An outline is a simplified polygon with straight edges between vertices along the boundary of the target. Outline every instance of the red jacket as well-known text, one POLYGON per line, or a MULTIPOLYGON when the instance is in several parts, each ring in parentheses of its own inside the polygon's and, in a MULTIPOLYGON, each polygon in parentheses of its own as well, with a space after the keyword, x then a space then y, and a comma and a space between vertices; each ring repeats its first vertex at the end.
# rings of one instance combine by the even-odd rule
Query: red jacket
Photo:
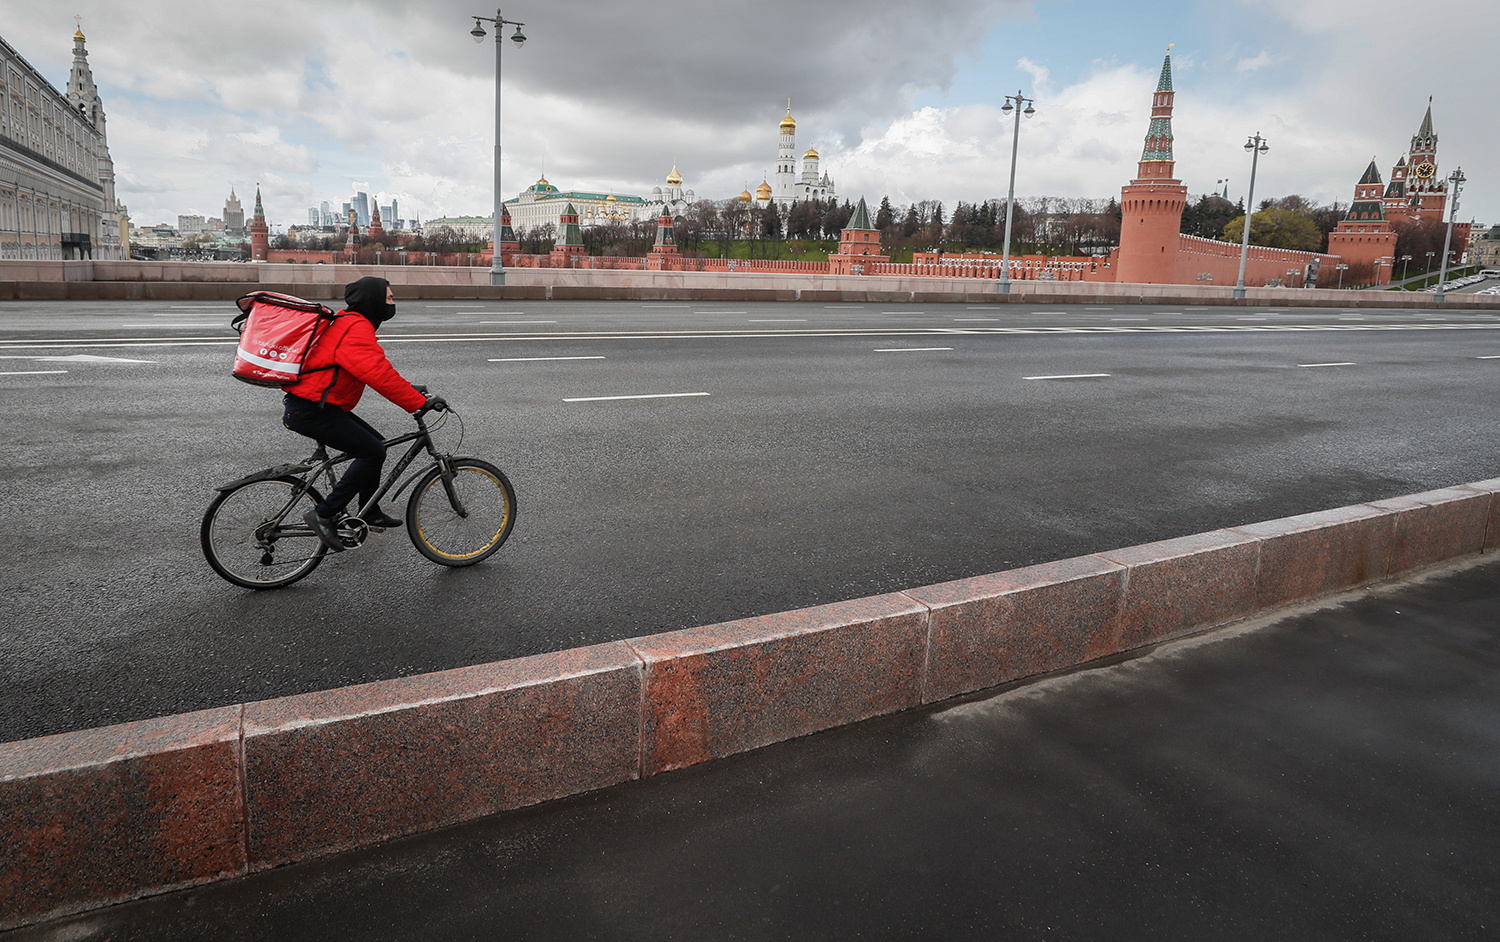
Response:
POLYGON ((376 338, 375 329, 369 320, 361 314, 343 311, 319 338, 311 354, 304 363, 301 379, 284 391, 311 401, 324 401, 345 411, 351 411, 358 403, 367 384, 403 410, 414 412, 425 404, 427 398, 393 368, 376 338))

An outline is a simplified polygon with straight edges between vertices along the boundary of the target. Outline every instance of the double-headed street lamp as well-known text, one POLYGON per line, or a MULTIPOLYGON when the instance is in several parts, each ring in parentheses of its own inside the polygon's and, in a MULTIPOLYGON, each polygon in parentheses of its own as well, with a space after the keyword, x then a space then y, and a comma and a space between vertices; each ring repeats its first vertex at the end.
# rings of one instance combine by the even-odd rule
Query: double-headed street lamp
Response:
POLYGON ((1246 141, 1245 150, 1252 154, 1252 167, 1246 203, 1246 211, 1241 250, 1241 255, 1237 282, 1232 294, 1233 298, 1241 299, 1245 298, 1245 275, 1253 208, 1253 199, 1255 179, 1259 156, 1268 151, 1268 143, 1257 133, 1246 141))
POLYGON ((1403 271, 1402 282, 1404 283, 1407 277, 1407 270, 1408 264, 1412 257, 1410 254, 1403 254, 1400 258, 1403 263, 1403 271))
POLYGON ((1341 289, 1343 273, 1349 268, 1349 265, 1345 263, 1339 263, 1335 265, 1335 267, 1339 274, 1338 288, 1341 289))
POLYGON ((488 34, 482 24, 487 22, 495 25, 495 132, 493 182, 494 213, 493 226, 494 244, 491 277, 491 285, 505 285, 505 273, 502 263, 501 241, 503 206, 503 195, 501 173, 501 52, 504 26, 515 26, 515 32, 510 38, 518 48, 527 40, 521 31, 522 23, 506 20, 498 8, 494 17, 473 16, 474 26, 470 33, 476 43, 482 43, 488 34))
POLYGON ((1446 277, 1454 220, 1458 206, 1461 189, 1466 180, 1460 166, 1447 178, 1450 184, 1449 199, 1449 218, 1445 238, 1440 276, 1434 300, 1441 303, 1445 298, 1445 292, 1443 286, 1446 281, 1446 277))
POLYGON ((1026 98, 1019 91, 1013 96, 1005 96, 1005 103, 1001 110, 1008 118, 1014 113, 1013 143, 1007 206, 1006 224, 1001 273, 997 288, 997 293, 1008 294, 1010 290, 1009 258, 1014 212, 1014 193, 1020 119, 1023 113, 1028 119, 1035 114, 1034 100, 1026 98))

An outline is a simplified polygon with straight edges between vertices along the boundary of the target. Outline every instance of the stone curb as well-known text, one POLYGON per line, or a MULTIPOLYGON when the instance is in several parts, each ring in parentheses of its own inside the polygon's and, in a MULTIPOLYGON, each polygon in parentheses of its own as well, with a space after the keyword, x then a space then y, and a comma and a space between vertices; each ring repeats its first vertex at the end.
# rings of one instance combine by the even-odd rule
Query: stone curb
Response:
POLYGON ((1152 543, 883 595, 490 664, 0 744, 0 931, 341 851, 688 766, 830 728, 1079 665, 1496 548, 1500 543, 1500 484, 1497 479, 1152 543))

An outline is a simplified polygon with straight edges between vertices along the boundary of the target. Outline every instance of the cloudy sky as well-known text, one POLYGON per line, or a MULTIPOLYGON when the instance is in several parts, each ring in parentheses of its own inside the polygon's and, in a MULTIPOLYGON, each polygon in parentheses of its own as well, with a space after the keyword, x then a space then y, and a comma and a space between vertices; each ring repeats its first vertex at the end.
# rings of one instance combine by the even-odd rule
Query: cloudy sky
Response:
MULTIPOLYGON (((722 199, 754 186, 775 167, 778 122, 791 98, 799 153, 814 144, 841 197, 973 201, 1005 196, 1012 136, 998 106, 1017 90, 1035 99, 1037 114, 1021 128, 1017 194, 1108 197, 1134 174, 1163 53, 1174 42, 1176 173, 1196 195, 1228 177, 1231 197, 1243 197, 1250 169, 1243 141, 1257 131, 1271 142, 1257 179, 1257 198, 1297 193, 1319 201, 1346 201, 1372 155, 1385 175, 1407 146, 1432 95, 1442 173, 1461 165, 1469 179, 1458 216, 1500 223, 1500 124, 1495 113, 1494 49, 1500 40, 1498 0, 999 0, 956 0, 922 5, 875 0, 516 0, 505 16, 525 22, 526 45, 504 47, 504 188, 510 197, 543 174, 560 188, 644 194, 676 165, 699 197, 722 199)), ((356 189, 400 199, 403 217, 487 212, 492 204, 494 45, 471 41, 472 14, 494 10, 458 0, 236 0, 76 0, 71 4, 0 0, 0 34, 60 89, 67 84, 75 13, 80 13, 104 107, 121 196, 136 223, 174 222, 177 214, 219 215, 230 186, 250 199, 258 182, 273 226, 304 222, 308 205, 345 202, 356 189)))

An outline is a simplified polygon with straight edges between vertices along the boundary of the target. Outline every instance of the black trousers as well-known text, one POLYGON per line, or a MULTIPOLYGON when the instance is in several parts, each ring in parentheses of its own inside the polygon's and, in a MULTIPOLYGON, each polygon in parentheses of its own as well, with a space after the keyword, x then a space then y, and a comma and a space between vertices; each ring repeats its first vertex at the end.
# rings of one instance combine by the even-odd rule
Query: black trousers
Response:
POLYGON ((324 405, 288 394, 285 398, 284 427, 331 448, 349 454, 353 458, 343 476, 317 507, 318 515, 332 518, 358 494, 362 503, 374 495, 378 487, 386 450, 381 434, 357 415, 334 406, 324 405))

